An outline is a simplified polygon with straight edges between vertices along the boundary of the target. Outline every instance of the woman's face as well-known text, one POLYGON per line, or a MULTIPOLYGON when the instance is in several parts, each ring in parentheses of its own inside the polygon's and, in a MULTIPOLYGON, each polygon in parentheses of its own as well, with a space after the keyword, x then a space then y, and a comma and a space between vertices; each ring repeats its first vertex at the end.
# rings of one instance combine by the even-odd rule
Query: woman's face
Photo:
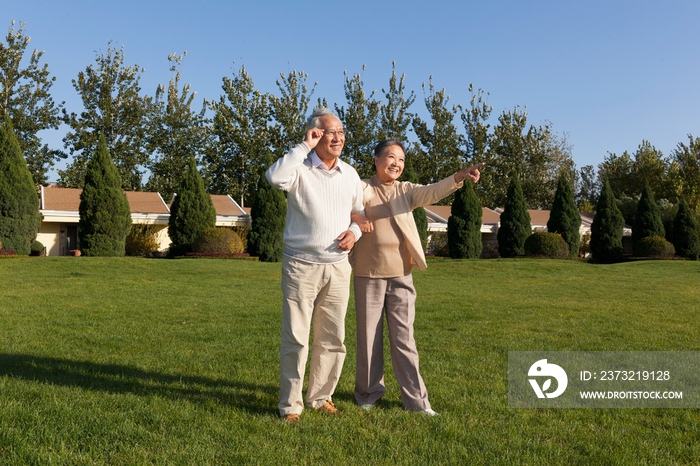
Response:
POLYGON ((400 146, 392 145, 384 149, 383 153, 379 156, 375 156, 374 159, 378 178, 385 183, 391 183, 400 177, 404 169, 405 159, 405 155, 400 146))

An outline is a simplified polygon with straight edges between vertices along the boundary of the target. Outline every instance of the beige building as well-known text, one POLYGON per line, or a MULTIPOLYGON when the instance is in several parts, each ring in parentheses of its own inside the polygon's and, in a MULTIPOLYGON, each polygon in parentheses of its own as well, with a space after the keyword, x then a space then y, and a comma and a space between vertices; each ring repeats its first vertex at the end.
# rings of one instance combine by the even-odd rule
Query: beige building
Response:
MULTIPOLYGON (((497 250, 498 245, 497 238, 497 234, 500 223, 500 215, 503 211, 502 208, 491 209, 484 207, 482 210, 482 243, 485 250, 497 250)), ((427 206, 425 208, 428 219, 428 232, 438 232, 447 230, 447 222, 451 214, 451 206, 427 206)), ((531 220, 531 227, 533 232, 538 231, 547 231, 547 224, 550 214, 550 210, 528 210, 531 220)), ((594 215, 592 214, 581 213, 581 225, 579 231, 582 238, 586 235, 590 233, 594 215)), ((631 253, 631 228, 625 224, 623 231, 623 247, 626 253, 631 253)))
MULTIPOLYGON (((46 254, 50 256, 70 255, 72 250, 79 249, 78 236, 79 210, 81 189, 50 187, 40 187, 40 205, 41 223, 37 238, 46 248, 46 254)), ((169 207, 158 193, 150 192, 124 192, 129 202, 133 224, 150 225, 162 225, 157 237, 160 250, 166 250, 170 244, 170 239, 167 232, 167 227, 170 215, 169 207)), ((211 195, 217 215, 216 226, 226 227, 250 225, 250 217, 229 195, 211 195)))

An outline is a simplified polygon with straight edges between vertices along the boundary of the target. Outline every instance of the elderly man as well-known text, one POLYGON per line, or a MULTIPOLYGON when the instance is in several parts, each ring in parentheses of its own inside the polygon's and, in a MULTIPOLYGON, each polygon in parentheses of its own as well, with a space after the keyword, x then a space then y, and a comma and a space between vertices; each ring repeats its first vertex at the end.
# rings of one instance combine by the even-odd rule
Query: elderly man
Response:
POLYGON ((283 309, 280 360, 280 392, 279 413, 286 422, 296 423, 303 409, 302 391, 311 323, 314 329, 309 380, 306 398, 307 406, 329 414, 338 413, 331 398, 339 379, 346 353, 344 342, 344 321, 348 304, 351 269, 347 254, 361 234, 358 225, 349 221, 352 213, 363 212, 361 181, 355 170, 339 158, 345 142, 345 134, 340 120, 327 108, 317 108, 307 120, 305 140, 267 169, 266 176, 271 185, 288 193, 286 223, 283 239, 284 251, 282 270, 283 309))

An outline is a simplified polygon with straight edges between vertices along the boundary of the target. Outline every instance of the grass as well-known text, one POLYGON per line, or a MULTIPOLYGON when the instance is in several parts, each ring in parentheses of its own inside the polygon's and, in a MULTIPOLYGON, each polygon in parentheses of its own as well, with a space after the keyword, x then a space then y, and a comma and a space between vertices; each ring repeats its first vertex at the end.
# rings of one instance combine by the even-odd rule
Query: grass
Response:
POLYGON ((247 261, 78 258, 32 258, 0 262, 0 464, 164 464, 581 464, 700 464, 700 411, 696 409, 512 409, 507 407, 507 351, 641 350, 700 351, 700 263, 683 261, 642 261, 611 265, 592 265, 576 261, 526 260, 430 261, 428 271, 413 273, 419 297, 415 329, 423 373, 433 407, 441 416, 432 418, 404 411, 388 355, 386 363, 387 394, 371 412, 361 411, 353 401, 355 358, 354 306, 351 300, 346 325, 348 355, 334 401, 343 412, 334 419, 306 410, 297 426, 284 425, 277 416, 279 331, 281 310, 280 265, 247 261))

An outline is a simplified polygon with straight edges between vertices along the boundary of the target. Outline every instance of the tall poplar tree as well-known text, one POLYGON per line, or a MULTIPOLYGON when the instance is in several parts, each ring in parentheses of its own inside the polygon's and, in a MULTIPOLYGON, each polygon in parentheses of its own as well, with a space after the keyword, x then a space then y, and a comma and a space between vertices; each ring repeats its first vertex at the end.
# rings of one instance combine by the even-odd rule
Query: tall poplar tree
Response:
MULTIPOLYGON (((449 97, 444 89, 436 91, 431 76, 428 85, 428 94, 424 100, 427 109, 431 117, 432 127, 418 117, 414 117, 412 125, 419 142, 414 143, 414 152, 417 156, 415 165, 419 175, 420 184, 429 184, 443 179, 459 170, 466 161, 464 155, 464 138, 459 133, 454 123, 457 107, 448 108, 449 97)), ((439 203, 447 205, 452 202, 453 196, 448 196, 439 203)), ((427 85, 423 83, 424 93, 427 85)))
POLYGON ((622 241, 624 224, 624 219, 617 205, 614 194, 606 177, 604 176, 602 182, 602 186, 598 200, 596 204, 596 213, 591 228, 591 236, 590 245, 592 258, 596 261, 609 263, 622 261, 623 257, 622 241))
POLYGON ((126 66, 123 47, 119 49, 113 48, 110 41, 107 52, 96 56, 96 64, 89 66, 72 81, 73 86, 80 96, 85 110, 77 114, 73 113, 69 114, 64 109, 62 119, 70 128, 63 140, 65 147, 70 150, 72 160, 65 170, 59 170, 59 184, 70 187, 79 187, 83 185, 87 160, 97 147, 99 138, 104 135, 108 151, 121 177, 123 189, 129 191, 139 191, 143 183, 141 179, 148 161, 147 138, 148 122, 147 118, 153 100, 149 97, 141 95, 140 78, 143 71, 138 65, 126 66))
POLYGON ((447 226, 447 237, 450 257, 454 259, 464 259, 479 258, 483 248, 481 233, 482 217, 482 206, 473 188, 473 184, 470 180, 465 179, 463 187, 456 192, 447 226))
POLYGON ((382 88, 382 92, 387 100, 380 105, 379 114, 379 126, 376 138, 378 142, 387 139, 393 139, 401 141, 405 141, 408 139, 407 134, 414 116, 409 110, 416 98, 413 90, 406 96, 405 73, 398 78, 395 71, 396 63, 392 61, 392 75, 389 81, 389 85, 387 89, 382 88))
POLYGON ((552 233, 559 233, 567 244, 570 256, 574 257, 578 256, 580 245, 580 233, 581 217, 575 202, 572 186, 566 175, 562 173, 559 178, 551 212, 547 225, 548 231, 552 233))
POLYGON ((361 74, 355 74, 350 78, 346 71, 344 88, 347 106, 339 107, 335 105, 336 112, 343 125, 346 137, 343 155, 354 168, 362 179, 370 178, 374 174, 373 149, 377 143, 376 136, 379 120, 380 102, 374 99, 374 91, 367 95, 363 88, 364 85, 361 74))
POLYGON ((199 234, 206 228, 214 227, 216 223, 216 212, 210 196, 205 189, 203 180, 198 170, 194 156, 191 155, 184 175, 170 209, 170 215, 168 227, 168 233, 171 240, 170 256, 179 256, 191 251, 194 242, 199 234))
POLYGON ((44 52, 34 49, 27 64, 23 66, 22 62, 27 54, 27 48, 30 42, 30 37, 25 35, 25 23, 21 22, 16 31, 14 28, 15 22, 13 19, 4 43, 0 41, 0 114, 9 114, 13 124, 14 131, 29 170, 36 186, 46 184, 48 171, 57 161, 67 156, 58 149, 51 149, 39 138, 39 132, 48 129, 58 129, 60 124, 59 116, 63 103, 56 105, 50 93, 56 78, 49 75, 48 63, 41 64, 44 52))
POLYGON ((269 125, 272 118, 270 106, 270 95, 256 90, 252 79, 243 65, 232 78, 224 77, 222 87, 224 94, 216 101, 208 101, 208 105, 214 113, 211 129, 214 141, 205 158, 209 191, 218 194, 227 194, 238 200, 241 206, 249 205, 254 198, 260 170, 264 164, 264 158, 271 144, 272 136, 269 125))
POLYGON ((149 127, 147 147, 151 157, 148 164, 150 175, 146 186, 146 190, 159 192, 164 199, 170 200, 180 184, 184 172, 181 168, 188 164, 190 156, 195 156, 195 160, 200 160, 209 142, 209 130, 205 116, 205 106, 197 113, 192 107, 196 92, 190 92, 191 86, 187 84, 180 86, 180 68, 185 52, 181 55, 172 54, 167 57, 171 64, 170 71, 174 74, 166 88, 162 85, 158 86, 149 120, 149 127))
POLYGON ((80 197, 80 204, 79 208, 80 218, 78 231, 81 253, 87 256, 125 256, 125 241, 132 224, 129 204, 123 189, 120 176, 110 157, 105 137, 101 136, 94 154, 89 160, 86 167, 84 178, 85 182, 80 197))
POLYGON ((0 127, 0 241, 5 249, 15 250, 18 254, 29 254, 31 245, 36 237, 40 225, 39 202, 36 188, 21 152, 20 146, 14 133, 12 123, 9 116, 6 112, 3 116, 3 123, 0 127))
POLYGON ((508 258, 518 256, 524 254, 524 244, 526 240, 531 234, 531 221, 523 193, 518 174, 516 172, 511 178, 505 201, 504 209, 500 216, 500 225, 497 234, 498 246, 498 250, 501 257, 508 258))

